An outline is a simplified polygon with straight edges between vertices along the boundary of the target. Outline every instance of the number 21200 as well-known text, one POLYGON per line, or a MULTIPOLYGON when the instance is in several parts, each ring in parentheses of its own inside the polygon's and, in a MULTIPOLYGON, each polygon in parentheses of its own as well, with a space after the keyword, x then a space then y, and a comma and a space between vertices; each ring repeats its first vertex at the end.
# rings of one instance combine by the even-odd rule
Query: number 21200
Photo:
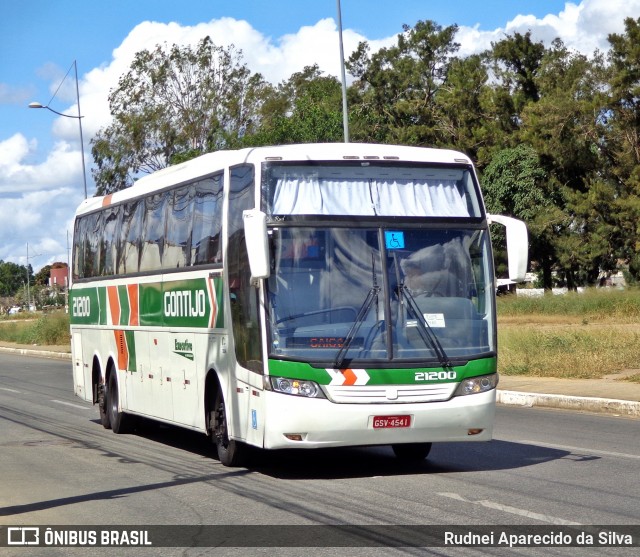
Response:
POLYGON ((415 372, 415 382, 424 381, 449 380, 455 380, 457 375, 455 371, 433 371, 429 372, 415 372))

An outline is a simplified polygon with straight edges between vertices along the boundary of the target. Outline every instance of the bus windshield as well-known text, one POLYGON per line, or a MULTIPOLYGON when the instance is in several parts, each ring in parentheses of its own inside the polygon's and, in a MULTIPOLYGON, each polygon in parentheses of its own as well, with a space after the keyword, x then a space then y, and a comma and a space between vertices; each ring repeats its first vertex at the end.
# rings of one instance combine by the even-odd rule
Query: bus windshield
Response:
POLYGON ((339 368, 345 362, 388 363, 392 361, 447 363, 485 356, 495 350, 495 333, 492 326, 493 310, 488 234, 486 230, 461 227, 437 228, 412 226, 391 228, 387 226, 361 228, 290 226, 270 229, 273 272, 267 282, 267 300, 270 325, 270 353, 271 357, 323 363, 339 368))

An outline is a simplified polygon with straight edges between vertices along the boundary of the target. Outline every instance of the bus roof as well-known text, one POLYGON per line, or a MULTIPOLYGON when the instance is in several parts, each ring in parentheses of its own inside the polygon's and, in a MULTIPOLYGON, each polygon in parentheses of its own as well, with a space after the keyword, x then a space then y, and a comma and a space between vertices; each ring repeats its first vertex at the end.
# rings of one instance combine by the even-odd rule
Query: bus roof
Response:
POLYGON ((161 189, 216 173, 225 168, 249 163, 258 165, 266 161, 376 161, 396 161, 453 164, 473 164, 465 154, 453 150, 405 146, 358 143, 322 143, 320 144, 301 144, 247 148, 239 150, 226 150, 205 154, 185 162, 162 169, 139 179, 130 187, 110 195, 85 199, 77 209, 76 214, 83 214, 97 209, 104 205, 116 203, 161 189))

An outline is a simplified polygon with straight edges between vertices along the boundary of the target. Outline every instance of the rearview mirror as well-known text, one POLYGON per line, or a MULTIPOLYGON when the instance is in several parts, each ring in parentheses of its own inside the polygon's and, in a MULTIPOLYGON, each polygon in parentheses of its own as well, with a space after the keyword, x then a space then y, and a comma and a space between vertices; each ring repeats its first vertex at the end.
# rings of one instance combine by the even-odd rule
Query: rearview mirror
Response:
POLYGON ((243 219, 245 235, 245 239, 251 273, 251 282, 254 283, 259 280, 268 278, 270 274, 268 239, 266 221, 266 214, 257 209, 253 209, 243 211, 243 219))
POLYGON ((526 225, 523 221, 510 217, 499 215, 486 215, 490 224, 494 222, 501 224, 506 227, 507 246, 509 278, 516 282, 520 282, 524 280, 528 263, 528 234, 526 225))

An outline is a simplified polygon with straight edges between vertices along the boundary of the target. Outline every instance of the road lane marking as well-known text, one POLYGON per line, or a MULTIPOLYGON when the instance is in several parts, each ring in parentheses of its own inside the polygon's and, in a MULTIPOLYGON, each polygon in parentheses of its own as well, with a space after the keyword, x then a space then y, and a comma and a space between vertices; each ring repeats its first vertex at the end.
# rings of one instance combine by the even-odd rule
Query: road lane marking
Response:
POLYGON ((635 459, 640 460, 640 455, 635 455, 631 454, 600 450, 562 445, 550 444, 537 441, 525 440, 520 441, 520 443, 540 446, 544 447, 570 451, 571 452, 577 452, 583 455, 588 454, 594 454, 626 458, 635 459))
POLYGON ((51 402, 68 406, 80 409, 85 410, 89 409, 90 407, 78 405, 76 404, 58 400, 51 400, 51 402))
POLYGON ((486 500, 482 500, 474 501, 467 499, 456 493, 449 493, 443 492, 438 495, 463 502, 490 508, 504 512, 521 516, 557 525, 575 526, 582 525, 577 522, 570 521, 549 515, 538 513, 524 509, 513 507, 492 501, 486 500))
POLYGON ((0 386, 0 390, 13 393, 22 394, 21 391, 16 390, 8 388, 1 388, 0 386))

